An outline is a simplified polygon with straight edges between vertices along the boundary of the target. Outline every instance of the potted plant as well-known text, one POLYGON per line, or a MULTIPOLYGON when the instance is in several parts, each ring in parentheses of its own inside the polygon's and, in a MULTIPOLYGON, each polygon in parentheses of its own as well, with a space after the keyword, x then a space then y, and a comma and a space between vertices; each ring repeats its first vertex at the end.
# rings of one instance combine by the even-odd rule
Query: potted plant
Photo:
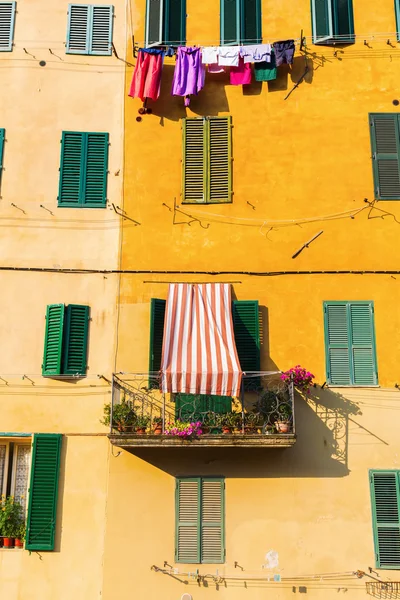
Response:
POLYGON ((135 421, 136 429, 136 433, 142 435, 146 433, 146 430, 150 422, 150 417, 146 415, 140 415, 136 416, 136 423, 135 421))
POLYGON ((245 414, 245 433, 250 434, 252 434, 256 433, 257 429, 262 426, 263 421, 262 416, 259 412, 251 412, 245 414))
POLYGON ((0 507, 0 528, 3 538, 3 544, 4 548, 14 548, 14 539, 19 532, 19 525, 22 519, 22 507, 20 503, 15 500, 13 496, 7 496, 3 495, 1 498, 0 507))
MULTIPOLYGON (((132 404, 128 401, 122 401, 122 402, 113 406, 112 415, 112 428, 122 433, 125 432, 132 431, 136 420, 136 416, 132 404)), ((104 405, 104 416, 100 421, 103 425, 110 426, 111 416, 111 403, 109 403, 104 405)))
POLYGON ((220 434, 222 429, 221 430, 221 425, 219 419, 219 415, 211 411, 210 411, 205 414, 203 421, 203 426, 202 428, 203 432, 208 432, 212 434, 220 434))
POLYGON ((184 422, 177 420, 171 423, 167 423, 164 433, 165 435, 176 436, 188 440, 198 436, 202 434, 202 424, 200 421, 194 422, 184 422))
POLYGON ((162 435, 163 431, 162 427, 163 423, 163 419, 160 415, 159 417, 154 417, 153 420, 153 431, 154 435, 162 435))
POLYGON ((218 421, 222 429, 222 433, 225 434, 231 434, 237 423, 237 413, 229 412, 227 413, 223 413, 218 415, 218 421))
POLYGON ((275 423, 276 428, 278 433, 289 433, 291 428, 292 410, 291 406, 287 403, 283 403, 279 405, 277 411, 277 415, 275 423))
POLYGON ((18 548, 23 548, 26 532, 26 527, 25 522, 21 519, 17 525, 15 532, 15 547, 18 548))
POLYGON ((295 387, 300 391, 308 395, 310 392, 310 388, 313 384, 314 375, 309 371, 299 365, 294 366, 281 374, 281 380, 288 384, 292 382, 295 387))

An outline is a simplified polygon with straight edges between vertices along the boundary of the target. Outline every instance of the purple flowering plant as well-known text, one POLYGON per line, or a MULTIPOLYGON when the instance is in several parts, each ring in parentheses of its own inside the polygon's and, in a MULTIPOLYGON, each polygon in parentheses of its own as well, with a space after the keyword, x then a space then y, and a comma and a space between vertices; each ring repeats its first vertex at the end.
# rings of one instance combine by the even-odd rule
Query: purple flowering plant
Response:
POLYGON ((309 371, 299 365, 297 365, 282 373, 280 379, 289 384, 291 380, 293 380, 294 386, 304 393, 309 394, 310 392, 310 386, 313 385, 313 379, 315 376, 309 371))
POLYGON ((164 433, 165 435, 176 436, 185 439, 191 439, 198 436, 202 434, 202 424, 200 421, 194 422, 184 422, 177 420, 171 423, 167 423, 164 433))

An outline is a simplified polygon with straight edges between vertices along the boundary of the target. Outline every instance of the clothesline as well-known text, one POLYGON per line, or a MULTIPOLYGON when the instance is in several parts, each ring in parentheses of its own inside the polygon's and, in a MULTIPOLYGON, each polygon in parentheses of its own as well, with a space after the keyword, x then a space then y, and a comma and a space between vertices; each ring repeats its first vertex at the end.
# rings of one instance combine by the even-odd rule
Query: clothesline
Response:
MULTIPOLYGON (((345 41, 350 38, 362 40, 371 40, 380 38, 385 40, 391 37, 397 37, 400 33, 396 31, 392 32, 375 32, 352 34, 345 34, 335 35, 335 40, 339 42, 342 40, 345 41)), ((197 46, 201 47, 215 45, 221 45, 221 39, 215 40, 188 40, 185 45, 192 46, 197 46)), ((308 42, 313 43, 314 38, 313 34, 308 36, 298 37, 292 38, 296 45, 301 45, 302 40, 308 42)), ((161 44, 160 46, 182 45, 182 40, 171 40, 166 44, 161 44)), ((260 43, 268 43, 272 44, 286 38, 265 39, 260 43)), ((145 40, 140 41, 134 40, 134 46, 141 47, 147 44, 145 40)), ((248 39, 247 38, 242 40, 242 44, 246 45, 248 43, 256 43, 260 40, 248 39)))
MULTIPOLYGON (((176 49, 176 60, 171 95, 184 97, 185 107, 190 105, 190 96, 198 94, 204 88, 206 64, 209 72, 216 74, 225 72, 229 68, 231 85, 250 85, 253 76, 252 63, 254 63, 255 81, 271 81, 277 79, 277 68, 285 64, 293 64, 295 49, 294 39, 268 44, 261 44, 234 46, 222 46, 194 47, 180 46, 176 49)), ((159 97, 165 53, 169 53, 170 48, 166 51, 161 48, 140 48, 128 96, 140 98, 145 103, 148 97, 154 101, 159 97)))

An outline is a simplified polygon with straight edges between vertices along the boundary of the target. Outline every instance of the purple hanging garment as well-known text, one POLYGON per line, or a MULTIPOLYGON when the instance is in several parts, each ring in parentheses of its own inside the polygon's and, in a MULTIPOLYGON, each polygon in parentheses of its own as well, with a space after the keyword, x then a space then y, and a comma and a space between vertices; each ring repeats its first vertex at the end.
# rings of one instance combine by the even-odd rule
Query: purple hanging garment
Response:
POLYGON ((201 57, 201 52, 200 48, 194 47, 179 47, 177 51, 177 56, 172 87, 172 95, 181 96, 185 96, 185 106, 189 106, 190 102, 190 95, 197 95, 200 90, 204 87, 205 73, 205 65, 202 64, 201 57))

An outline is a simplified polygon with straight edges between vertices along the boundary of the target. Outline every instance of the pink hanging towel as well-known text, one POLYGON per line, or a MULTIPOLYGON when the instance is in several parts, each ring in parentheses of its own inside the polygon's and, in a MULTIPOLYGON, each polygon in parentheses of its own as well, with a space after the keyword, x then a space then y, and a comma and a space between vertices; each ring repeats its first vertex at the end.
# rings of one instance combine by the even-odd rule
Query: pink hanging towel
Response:
POLYGON ((154 49, 145 50, 140 48, 129 92, 130 97, 138 97, 143 101, 147 98, 157 100, 159 96, 164 53, 162 50, 154 49))
POLYGON ((252 77, 251 63, 245 63, 243 58, 239 58, 239 67, 230 67, 230 81, 231 85, 246 85, 251 83, 252 77))

